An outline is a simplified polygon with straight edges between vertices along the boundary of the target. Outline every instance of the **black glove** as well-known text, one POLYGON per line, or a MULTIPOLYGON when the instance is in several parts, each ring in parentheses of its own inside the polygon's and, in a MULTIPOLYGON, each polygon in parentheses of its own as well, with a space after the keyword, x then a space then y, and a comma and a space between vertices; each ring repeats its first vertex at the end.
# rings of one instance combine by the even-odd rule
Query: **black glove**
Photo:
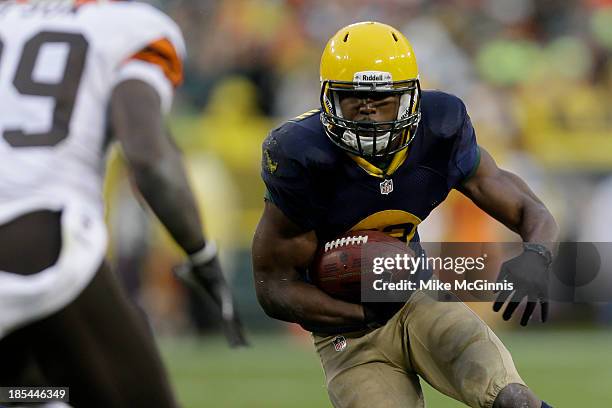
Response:
POLYGON ((499 293, 493 306, 493 310, 497 312, 502 308, 505 302, 509 300, 503 315, 503 320, 509 320, 523 298, 527 297, 527 304, 520 322, 521 326, 526 326, 538 302, 541 306, 541 321, 546 322, 548 315, 548 285, 550 269, 552 262, 552 254, 544 245, 525 243, 523 253, 516 257, 505 262, 502 266, 497 282, 513 282, 514 289, 510 291, 495 291, 499 293))
POLYGON ((248 343, 244 335, 244 331, 236 310, 230 288, 223 275, 220 263, 216 254, 216 249, 213 243, 207 244, 208 251, 204 250, 192 256, 189 262, 174 268, 174 272, 177 277, 196 292, 200 296, 210 296, 220 309, 222 318, 222 326, 227 340, 231 348, 248 346, 248 343), (201 252, 208 252, 202 256, 198 256, 201 252))

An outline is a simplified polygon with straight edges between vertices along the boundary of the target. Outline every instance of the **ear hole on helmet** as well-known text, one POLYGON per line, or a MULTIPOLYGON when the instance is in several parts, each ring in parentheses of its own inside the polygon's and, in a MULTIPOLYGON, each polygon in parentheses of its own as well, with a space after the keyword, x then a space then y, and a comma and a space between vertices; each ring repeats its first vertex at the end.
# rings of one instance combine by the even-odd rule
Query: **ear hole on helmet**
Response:
POLYGON ((393 38, 395 41, 396 42, 398 42, 398 39, 395 33, 393 31, 391 34, 393 38))
POLYGON ((343 42, 347 42, 349 35, 349 33, 347 32, 344 37, 343 40, 343 42))

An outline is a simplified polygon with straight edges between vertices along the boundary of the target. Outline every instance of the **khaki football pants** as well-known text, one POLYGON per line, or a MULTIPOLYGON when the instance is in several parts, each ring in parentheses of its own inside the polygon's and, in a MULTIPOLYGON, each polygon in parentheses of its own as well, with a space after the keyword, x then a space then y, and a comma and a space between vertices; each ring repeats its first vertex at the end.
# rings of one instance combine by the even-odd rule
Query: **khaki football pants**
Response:
POLYGON ((462 302, 439 302, 426 293, 418 291, 385 326, 372 330, 328 336, 313 335, 316 349, 320 356, 325 374, 328 393, 335 408, 401 408, 424 407, 424 401, 418 375, 439 391, 471 407, 491 407, 498 393, 506 386, 512 383, 524 384, 517 371, 508 351, 499 339, 483 321, 462 302))

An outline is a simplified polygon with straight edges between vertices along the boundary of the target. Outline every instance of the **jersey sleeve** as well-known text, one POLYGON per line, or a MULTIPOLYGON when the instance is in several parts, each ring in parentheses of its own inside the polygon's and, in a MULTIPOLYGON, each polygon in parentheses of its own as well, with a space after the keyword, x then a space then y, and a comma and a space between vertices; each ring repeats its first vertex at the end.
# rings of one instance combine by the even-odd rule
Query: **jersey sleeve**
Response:
POLYGON ((459 186, 473 175, 477 168, 480 161, 480 153, 476 138, 475 132, 466 108, 462 101, 459 107, 461 111, 462 120, 455 136, 450 158, 448 171, 449 177, 449 183, 451 187, 455 188, 459 186))
POLYGON ((183 66, 182 59, 178 55, 175 48, 168 39, 159 39, 151 43, 131 56, 119 66, 116 75, 115 84, 131 79, 137 79, 146 82, 156 90, 160 97, 163 112, 168 113, 171 107, 175 88, 179 86, 183 80, 183 66))
POLYGON ((182 58, 178 53, 176 48, 172 41, 167 38, 162 38, 153 41, 130 57, 129 61, 141 61, 156 66, 163 74, 165 78, 169 81, 172 86, 176 87, 183 83, 183 63, 182 58))
POLYGON ((312 194, 311 181, 307 169, 301 160, 291 151, 290 146, 286 146, 288 141, 284 138, 286 130, 281 128, 271 132, 264 142, 262 148, 262 166, 261 175, 267 189, 265 199, 273 203, 291 220, 305 230, 311 230, 315 228, 316 222, 316 214, 312 194))
POLYGON ((166 15, 152 6, 140 3, 124 3, 111 6, 116 21, 115 32, 109 34, 109 28, 105 30, 110 37, 107 41, 121 34, 116 40, 119 45, 112 49, 112 58, 115 62, 114 84, 130 79, 142 80, 152 86, 159 94, 164 112, 168 112, 171 106, 175 88, 183 82, 183 62, 186 56, 186 49, 182 34, 178 26, 166 15))

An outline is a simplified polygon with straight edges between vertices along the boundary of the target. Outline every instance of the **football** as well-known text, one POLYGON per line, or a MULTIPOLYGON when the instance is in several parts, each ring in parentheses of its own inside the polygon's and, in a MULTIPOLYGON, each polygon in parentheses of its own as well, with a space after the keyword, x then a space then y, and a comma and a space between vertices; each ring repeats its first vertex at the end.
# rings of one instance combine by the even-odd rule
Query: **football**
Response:
POLYGON ((412 253, 404 242, 379 231, 353 231, 342 235, 332 240, 326 241, 321 244, 309 270, 309 275, 312 282, 323 291, 335 298, 359 304, 361 297, 361 280, 375 277, 370 272, 366 278, 367 267, 364 271, 362 265, 372 265, 373 258, 379 256, 391 256, 395 254, 412 253))

